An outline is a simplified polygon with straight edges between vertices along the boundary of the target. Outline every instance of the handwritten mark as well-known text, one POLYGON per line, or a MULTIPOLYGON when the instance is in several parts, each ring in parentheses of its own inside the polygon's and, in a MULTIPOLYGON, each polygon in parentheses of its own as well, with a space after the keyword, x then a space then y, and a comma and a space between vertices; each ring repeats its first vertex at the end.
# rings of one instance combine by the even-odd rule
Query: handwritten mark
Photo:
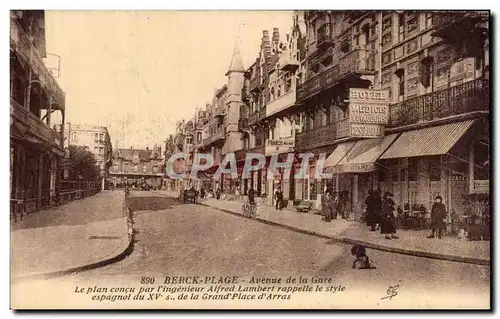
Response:
POLYGON ((389 287, 386 292, 387 295, 386 296, 381 298, 381 300, 389 298, 388 299, 390 300, 398 294, 397 291, 400 286, 398 285, 394 285, 396 286, 389 286, 389 287))

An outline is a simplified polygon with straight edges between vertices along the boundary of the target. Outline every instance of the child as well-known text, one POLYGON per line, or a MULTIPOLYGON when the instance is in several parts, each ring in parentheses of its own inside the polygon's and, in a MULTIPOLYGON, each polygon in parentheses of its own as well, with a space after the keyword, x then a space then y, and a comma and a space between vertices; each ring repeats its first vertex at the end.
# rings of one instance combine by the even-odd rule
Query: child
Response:
POLYGON ((369 258, 366 254, 366 249, 363 245, 355 244, 351 249, 351 254, 356 257, 353 263, 352 268, 363 269, 376 269, 376 267, 372 265, 369 258))

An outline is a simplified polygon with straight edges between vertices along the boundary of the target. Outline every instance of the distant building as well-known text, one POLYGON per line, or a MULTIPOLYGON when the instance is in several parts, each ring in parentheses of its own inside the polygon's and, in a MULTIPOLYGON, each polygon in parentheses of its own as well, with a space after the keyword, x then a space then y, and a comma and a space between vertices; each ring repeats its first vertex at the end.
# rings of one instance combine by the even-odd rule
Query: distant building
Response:
POLYGON ((163 173, 163 160, 160 147, 155 147, 152 149, 147 148, 145 149, 116 149, 113 153, 113 164, 110 171, 108 182, 114 185, 114 187, 122 187, 125 185, 135 185, 139 186, 146 183, 152 186, 160 187, 162 185, 163 173))
POLYGON ((101 126, 82 124, 75 124, 67 123, 64 136, 64 145, 66 149, 70 145, 71 145, 84 147, 94 155, 101 172, 102 184, 102 188, 105 189, 105 180, 108 175, 112 157, 112 145, 109 133, 107 127, 101 126))

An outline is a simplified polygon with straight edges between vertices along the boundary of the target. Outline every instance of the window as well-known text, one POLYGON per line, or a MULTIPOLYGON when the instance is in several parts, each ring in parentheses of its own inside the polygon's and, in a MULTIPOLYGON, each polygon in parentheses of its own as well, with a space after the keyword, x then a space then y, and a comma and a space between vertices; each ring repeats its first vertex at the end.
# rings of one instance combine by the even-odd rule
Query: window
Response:
POLYGON ((134 165, 134 171, 135 173, 138 172, 138 165, 134 165))
POLYGON ((440 181, 441 179, 441 173, 440 160, 438 159, 434 159, 436 160, 431 160, 429 163, 429 175, 430 181, 440 181))
POLYGON ((105 138, 103 133, 101 133, 100 136, 100 142, 105 142, 105 138))
POLYGON ((405 73, 404 69, 399 69, 394 73, 397 75, 398 79, 398 96, 400 97, 404 97, 405 93, 405 73))
POLYGON ((96 156, 99 152, 99 149, 96 145, 96 147, 94 147, 94 153, 96 156))
POLYGON ((420 81, 425 88, 433 87, 432 86, 433 62, 433 58, 431 57, 427 57, 422 60, 421 64, 420 75, 420 81))
POLYGON ((100 155, 104 155, 104 147, 99 147, 99 153, 100 155))
POLYGON ((158 168, 159 167, 155 166, 153 168, 153 173, 158 173, 158 168))
POLYGON ((425 13, 425 18, 426 24, 425 22, 425 27, 428 28, 432 26, 433 15, 432 12, 430 13, 425 13))
POLYGON ((94 141, 97 142, 99 141, 99 134, 97 133, 95 133, 94 137, 94 141))
POLYGON ((408 181, 417 181, 418 171, 418 163, 419 165, 418 159, 414 158, 410 158, 409 160, 408 158, 408 181))
POLYGON ((400 42, 404 41, 405 35, 405 15, 404 13, 400 13, 398 16, 398 28, 399 42, 400 42))
POLYGON ((147 173, 147 165, 143 165, 143 173, 147 173))
POLYGON ((71 142, 77 142, 78 140, 77 135, 78 137, 77 132, 72 132, 71 142))

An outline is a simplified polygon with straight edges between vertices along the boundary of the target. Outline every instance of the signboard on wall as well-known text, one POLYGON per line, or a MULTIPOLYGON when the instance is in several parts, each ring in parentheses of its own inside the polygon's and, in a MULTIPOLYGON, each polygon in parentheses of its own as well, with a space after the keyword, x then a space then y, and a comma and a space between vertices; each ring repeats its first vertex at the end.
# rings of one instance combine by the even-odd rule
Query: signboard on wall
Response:
POLYGON ((284 153, 291 152, 295 146, 295 139, 291 138, 287 139, 275 139, 267 140, 266 148, 265 153, 267 155, 279 154, 284 153))
POLYGON ((375 138, 384 136, 384 128, 389 119, 389 105, 390 101, 389 96, 389 90, 381 90, 354 88, 350 88, 349 91, 349 132, 350 137, 371 138, 375 138))
POLYGON ((489 180, 474 180, 474 186, 473 193, 480 194, 485 194, 489 193, 489 180))
POLYGON ((376 138, 383 137, 384 135, 384 125, 374 124, 366 124, 350 123, 349 133, 350 137, 371 138, 376 138))

